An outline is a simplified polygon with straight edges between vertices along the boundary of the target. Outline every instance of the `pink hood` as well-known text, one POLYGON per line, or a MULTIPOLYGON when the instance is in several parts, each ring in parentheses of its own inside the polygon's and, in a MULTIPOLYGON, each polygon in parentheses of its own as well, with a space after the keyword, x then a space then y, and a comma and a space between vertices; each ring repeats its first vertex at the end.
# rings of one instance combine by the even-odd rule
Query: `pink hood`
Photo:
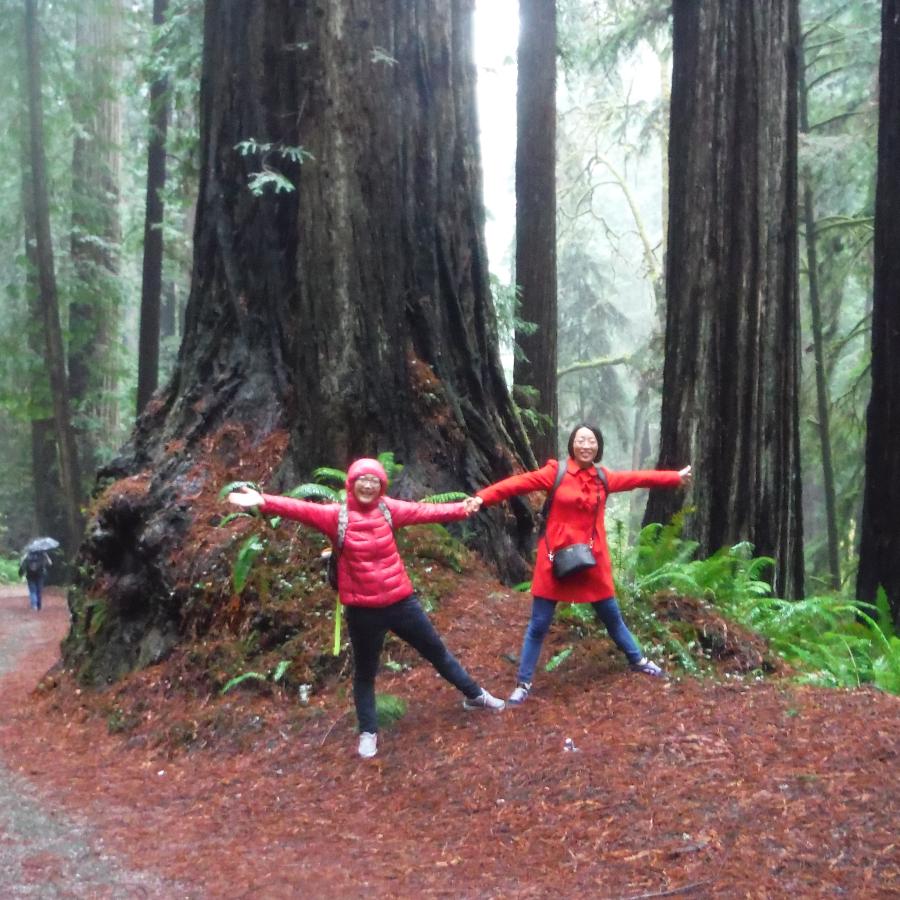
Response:
POLYGON ((348 496, 352 495, 352 487, 355 480, 364 475, 369 475, 377 477, 381 483, 381 494, 384 494, 387 488, 388 480, 386 472, 382 465, 376 459, 366 458, 361 458, 352 463, 347 472, 346 485, 348 496))

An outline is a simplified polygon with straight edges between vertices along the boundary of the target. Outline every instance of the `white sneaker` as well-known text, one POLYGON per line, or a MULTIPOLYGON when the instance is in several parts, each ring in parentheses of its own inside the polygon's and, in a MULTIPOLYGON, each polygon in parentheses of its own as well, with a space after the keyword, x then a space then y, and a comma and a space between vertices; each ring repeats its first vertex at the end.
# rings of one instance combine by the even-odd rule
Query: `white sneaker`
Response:
POLYGON ((531 686, 531 682, 518 682, 508 700, 509 705, 520 705, 527 699, 531 686))
POLYGON ((483 689, 478 697, 471 699, 466 698, 463 702, 463 708, 467 710, 480 709, 486 709, 496 711, 502 711, 505 707, 505 701, 493 696, 487 690, 483 689))
POLYGON ((377 733, 362 732, 359 737, 358 752, 359 756, 365 758, 371 758, 375 756, 377 752, 377 733))

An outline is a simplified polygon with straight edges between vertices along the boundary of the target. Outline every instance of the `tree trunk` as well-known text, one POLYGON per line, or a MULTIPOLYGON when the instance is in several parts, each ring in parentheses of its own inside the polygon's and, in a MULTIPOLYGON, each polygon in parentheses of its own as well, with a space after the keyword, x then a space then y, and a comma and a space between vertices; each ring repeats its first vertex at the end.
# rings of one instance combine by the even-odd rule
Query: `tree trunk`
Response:
MULTIPOLYGON (((166 146, 168 122, 168 81, 164 74, 159 74, 150 85, 148 156, 140 316, 138 361, 137 414, 141 413, 157 388, 159 378, 160 328, 162 297, 163 237, 164 202, 163 195, 166 182, 166 146)), ((153 0, 153 28, 159 30, 164 23, 168 0, 153 0)))
POLYGON ((558 417, 557 375, 556 163, 556 17, 555 0, 519 0, 520 31, 518 58, 516 181, 516 283, 521 292, 520 318, 538 327, 532 334, 517 332, 516 343, 523 353, 514 363, 514 385, 536 388, 539 396, 533 401, 534 411, 550 419, 545 428, 528 428, 536 458, 542 460, 556 457, 558 417))
MULTIPOLYGON (((292 486, 318 464, 343 466, 354 457, 393 449, 406 467, 393 489, 401 496, 482 485, 534 461, 504 382, 485 254, 472 53, 472 2, 459 0, 436 5, 425 0, 347 4, 207 1, 206 7, 200 129, 202 169, 195 232, 193 277, 177 371, 166 389, 139 420, 130 446, 107 474, 126 479, 108 489, 82 552, 93 579, 80 585, 65 655, 89 677, 101 680, 158 658, 180 639, 195 578, 194 561, 178 553, 194 528, 206 528, 210 516, 192 512, 203 503, 215 505, 218 490, 230 477, 260 480, 269 491, 292 486), (102 582, 109 600, 104 627, 93 637, 86 626, 88 599, 102 582)), ((507 577, 521 579, 529 570, 522 555, 534 528, 528 506, 514 505, 516 536, 511 539, 499 516, 479 517, 480 545, 507 577)))
POLYGON ((102 441, 116 438, 119 422, 118 382, 119 356, 121 226, 119 212, 121 153, 121 108, 117 88, 121 79, 120 10, 119 0, 93 0, 76 13, 75 101, 73 110, 75 125, 73 148, 71 257, 75 276, 74 297, 70 305, 69 387, 77 418, 82 470, 95 471, 102 441))
MULTIPOLYGON (((30 405, 36 416, 31 421, 31 464, 35 535, 64 535, 66 531, 65 509, 66 505, 59 478, 54 423, 48 379, 45 371, 37 370, 33 374, 29 385, 30 405)), ((31 181, 27 99, 27 94, 22 99, 22 118, 20 123, 23 229, 25 260, 25 293, 28 311, 28 347, 37 359, 43 357, 45 348, 42 306, 38 282, 39 262, 37 247, 33 186, 31 181)))
POLYGON ((896 213, 900 205, 900 0, 884 0, 882 8, 882 45, 879 78, 878 170, 876 188, 874 239, 874 273, 871 358, 872 390, 868 409, 865 455, 865 478, 857 591, 859 599, 873 603, 880 586, 885 590, 896 626, 900 627, 900 531, 897 527, 897 512, 900 507, 900 331, 900 222, 896 213))
MULTIPOLYGON (((825 504, 829 569, 832 588, 839 591, 841 584, 835 486, 830 425, 830 403, 825 363, 825 345, 823 333, 818 265, 818 238, 816 226, 812 174, 807 165, 802 174, 803 218, 814 356, 817 411, 817 426, 823 466, 823 487, 825 504)), ((810 134, 806 80, 806 61, 801 40, 798 70, 799 122, 801 134, 810 134)))
POLYGON ((44 354, 49 378, 59 459, 60 476, 65 502, 67 534, 63 536, 63 545, 71 552, 80 540, 82 526, 80 508, 80 481, 79 464, 71 418, 69 392, 60 321, 49 216, 43 131, 43 115, 41 103, 41 73, 36 0, 26 0, 24 22, 29 120, 29 143, 32 197, 37 253, 38 279, 44 338, 44 354))
MULTIPOLYGON (((794 0, 677 0, 674 4, 672 119, 670 146, 670 217, 667 260, 667 325, 659 466, 676 469, 690 462, 696 470, 692 501, 696 511, 686 528, 705 554, 746 539, 753 543, 757 554, 775 557, 775 589, 781 596, 802 596, 803 574, 798 409, 799 377, 799 331, 797 289, 797 10, 794 0)), ((653 492, 644 521, 667 521, 682 501, 673 493, 653 492)))

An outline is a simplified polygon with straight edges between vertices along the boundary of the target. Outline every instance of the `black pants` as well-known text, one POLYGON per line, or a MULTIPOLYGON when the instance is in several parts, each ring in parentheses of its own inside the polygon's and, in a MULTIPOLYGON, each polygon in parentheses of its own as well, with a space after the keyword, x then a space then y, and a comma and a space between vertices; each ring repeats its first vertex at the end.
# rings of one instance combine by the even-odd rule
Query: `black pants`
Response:
POLYGON ((377 732, 377 722, 374 683, 386 634, 389 630, 410 645, 436 669, 440 675, 460 690, 467 698, 472 699, 480 695, 480 687, 447 649, 414 594, 389 606, 374 608, 351 606, 345 607, 349 634, 354 656, 354 670, 353 691, 360 732, 377 732))

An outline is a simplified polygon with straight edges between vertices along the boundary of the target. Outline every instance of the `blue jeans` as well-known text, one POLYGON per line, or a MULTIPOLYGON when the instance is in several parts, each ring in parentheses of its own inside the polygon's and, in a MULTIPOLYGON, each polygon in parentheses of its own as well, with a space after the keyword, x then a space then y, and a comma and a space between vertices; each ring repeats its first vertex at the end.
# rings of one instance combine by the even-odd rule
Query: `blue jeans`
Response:
POLYGON ((345 611, 354 658, 353 692, 360 732, 376 733, 378 729, 375 696, 375 678, 386 633, 391 631, 415 649, 449 682, 459 689, 468 699, 480 696, 481 688, 448 650, 414 594, 386 607, 370 607, 347 606, 345 611))
MULTIPOLYGON (((557 602, 536 596, 533 599, 531 618, 526 629, 520 657, 520 663, 517 678, 519 682, 532 682, 543 642, 555 614, 557 602)), ((630 665, 638 662, 643 656, 635 639, 625 624, 615 597, 605 599, 591 603, 596 617, 605 627, 610 637, 616 645, 625 655, 630 665)))
POLYGON ((42 602, 42 578, 26 578, 29 592, 31 609, 40 610, 42 602))

